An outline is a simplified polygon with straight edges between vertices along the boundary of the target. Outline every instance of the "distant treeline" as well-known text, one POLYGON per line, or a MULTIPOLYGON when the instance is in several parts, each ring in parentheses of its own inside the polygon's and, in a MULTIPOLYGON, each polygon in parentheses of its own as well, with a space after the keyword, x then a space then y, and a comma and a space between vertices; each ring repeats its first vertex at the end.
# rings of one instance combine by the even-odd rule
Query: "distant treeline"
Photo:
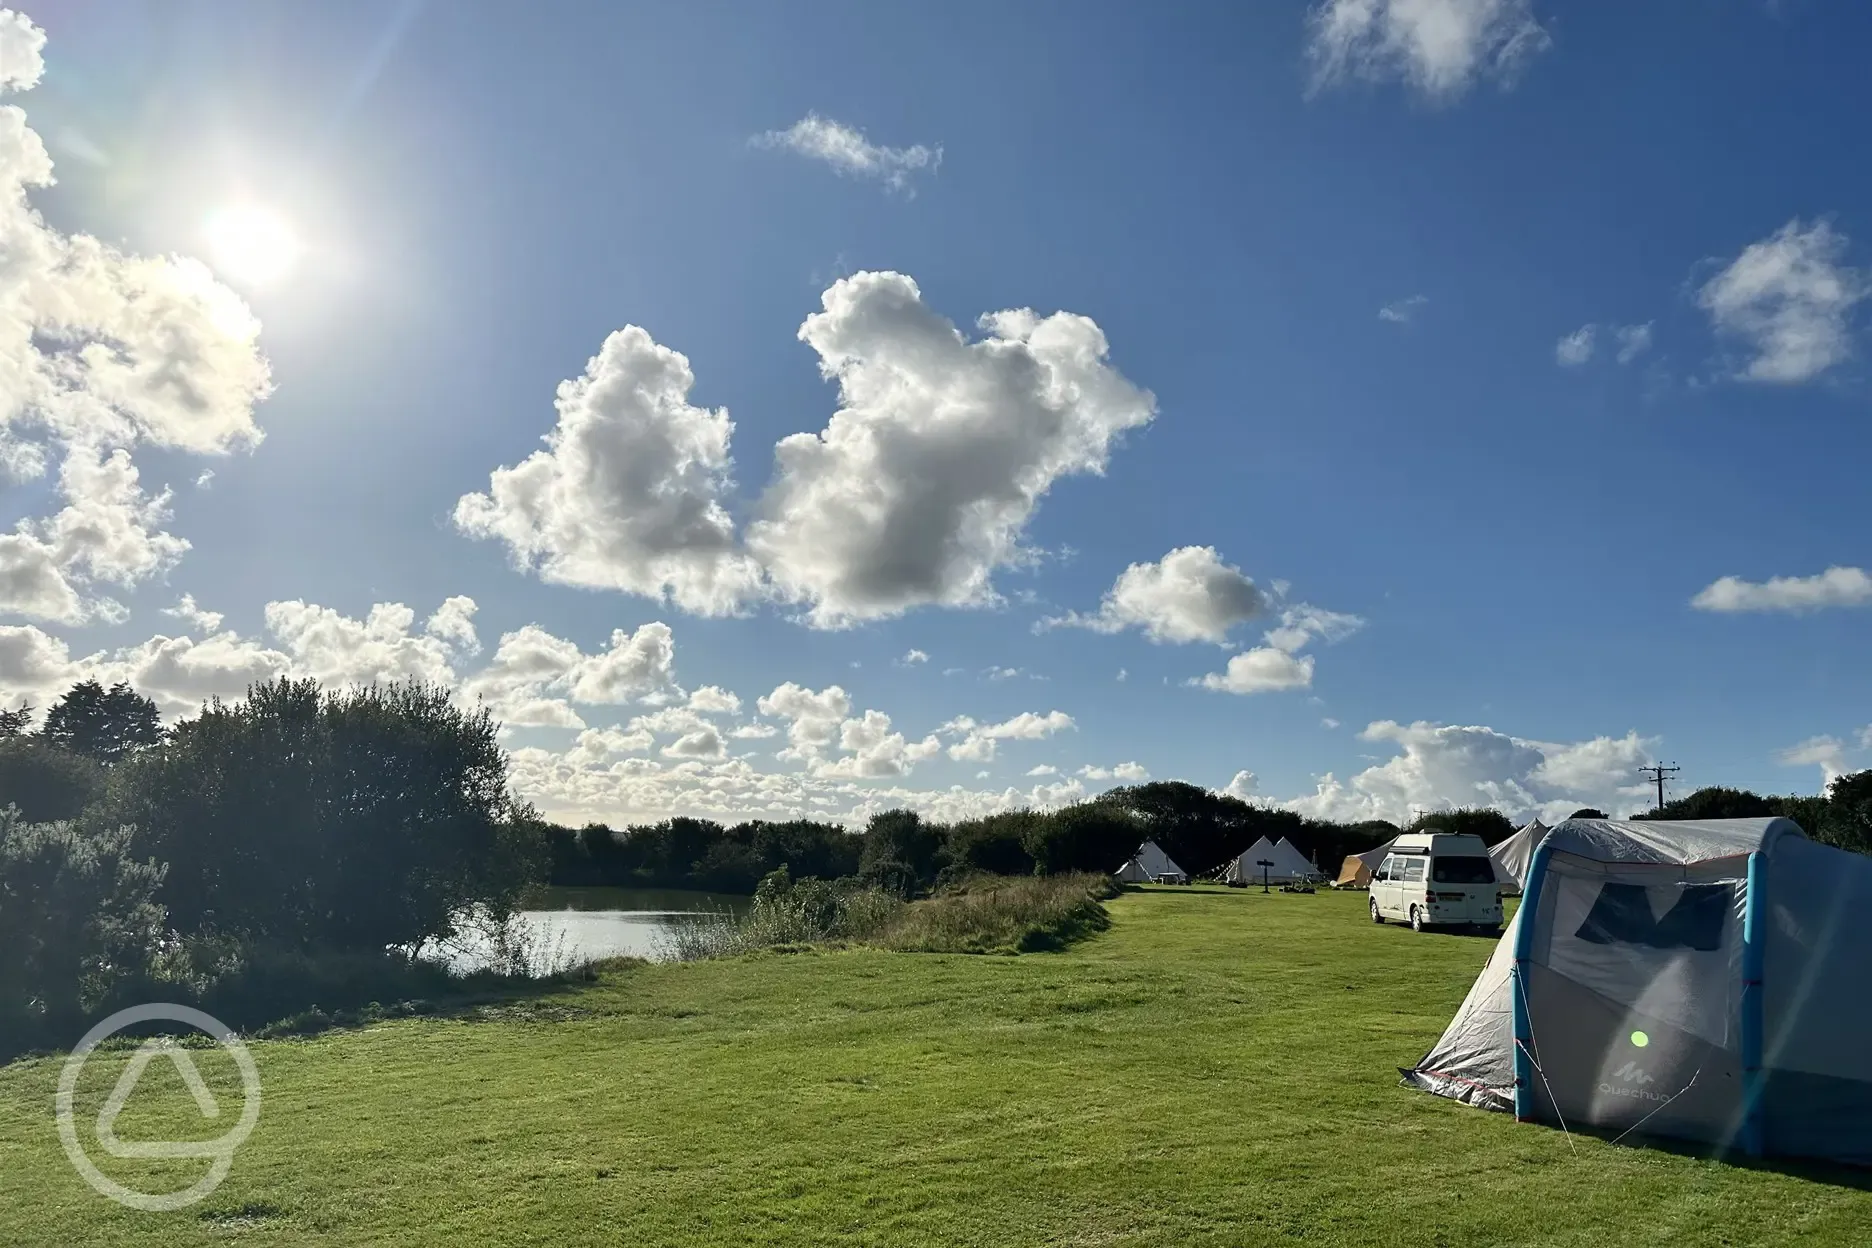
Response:
MULTIPOLYGON (((548 824, 552 883, 566 885, 648 886, 750 892, 765 874, 785 865, 794 876, 856 876, 907 895, 928 891, 949 879, 980 871, 1009 875, 1115 871, 1149 838, 1197 876, 1218 869, 1264 836, 1272 843, 1284 837, 1333 875, 1346 854, 1368 851, 1401 831, 1382 819, 1346 825, 1259 806, 1185 782, 1164 781, 1116 788, 1085 802, 1050 811, 1022 809, 951 823, 928 821, 905 809, 874 815, 860 832, 817 821, 719 823, 705 819, 679 818, 615 829, 597 822, 578 829, 548 824)), ((1475 832, 1491 844, 1513 833, 1514 825, 1497 811, 1474 809, 1428 813, 1413 827, 1475 832)))

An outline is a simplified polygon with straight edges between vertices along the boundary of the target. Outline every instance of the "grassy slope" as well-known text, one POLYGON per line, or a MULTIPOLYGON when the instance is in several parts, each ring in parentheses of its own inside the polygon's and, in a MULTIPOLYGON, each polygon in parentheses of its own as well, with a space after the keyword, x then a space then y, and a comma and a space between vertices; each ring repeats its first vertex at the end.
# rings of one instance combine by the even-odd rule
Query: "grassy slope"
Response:
MULTIPOLYGON (((57 1062, 22 1063, 0 1071, 0 1244, 346 1244, 1263 1244, 1301 1239, 1322 1244, 1864 1244, 1872 1240, 1872 1195, 1851 1186, 1564 1136, 1398 1087, 1394 1066, 1417 1058, 1446 1022, 1490 949, 1489 941, 1369 926, 1362 897, 1180 888, 1130 894, 1112 903, 1113 928, 1064 954, 980 957, 850 951, 632 969, 528 1011, 479 1021, 416 1019, 255 1048, 267 1092, 261 1123, 223 1187, 203 1205, 174 1215, 121 1211, 84 1187, 62 1157, 50 1117, 57 1062)), ((156 1118, 140 1100, 124 1115, 123 1138, 152 1138, 156 1118)), ((107 1069, 84 1083, 97 1105, 115 1077, 107 1069)))

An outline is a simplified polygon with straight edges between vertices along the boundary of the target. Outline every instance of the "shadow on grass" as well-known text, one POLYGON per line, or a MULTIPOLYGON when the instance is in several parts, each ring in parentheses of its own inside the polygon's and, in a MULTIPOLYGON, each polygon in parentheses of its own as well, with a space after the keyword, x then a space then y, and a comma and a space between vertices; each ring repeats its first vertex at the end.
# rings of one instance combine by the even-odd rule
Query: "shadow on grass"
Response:
POLYGON ((1629 1147, 1649 1149, 1687 1158, 1716 1161, 1732 1168, 1770 1173, 1862 1192, 1872 1191, 1872 1167, 1861 1167, 1842 1163, 1791 1157, 1751 1157, 1739 1151, 1701 1142, 1575 1124, 1571 1128, 1572 1134, 1629 1147))

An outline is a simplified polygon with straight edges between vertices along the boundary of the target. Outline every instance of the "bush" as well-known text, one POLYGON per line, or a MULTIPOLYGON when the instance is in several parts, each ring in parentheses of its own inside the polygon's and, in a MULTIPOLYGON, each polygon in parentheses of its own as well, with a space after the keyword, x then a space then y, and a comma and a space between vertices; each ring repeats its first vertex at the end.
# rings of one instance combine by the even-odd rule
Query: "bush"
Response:
POLYGON ((0 952, 0 1042, 51 1029, 67 1029, 120 985, 143 974, 160 947, 165 913, 153 898, 163 878, 163 867, 131 857, 131 829, 86 834, 70 823, 25 823, 15 807, 0 808, 0 952))
POLYGON ((104 793, 106 771, 98 762, 40 737, 16 736, 0 738, 0 807, 10 804, 18 808, 23 819, 30 822, 52 822, 76 819, 104 793))
POLYGON ((1102 903, 1119 892, 1109 875, 1074 873, 1039 877, 974 876, 942 894, 907 906, 874 942, 886 948, 910 952, 1013 953, 1055 950, 1108 928, 1111 920, 1102 903))
POLYGON ((836 941, 862 941, 882 931, 904 906, 902 899, 889 891, 850 880, 793 879, 783 867, 762 879, 749 912, 739 920, 725 915, 711 921, 683 925, 670 937, 670 953, 678 960, 726 956, 762 949, 836 941))

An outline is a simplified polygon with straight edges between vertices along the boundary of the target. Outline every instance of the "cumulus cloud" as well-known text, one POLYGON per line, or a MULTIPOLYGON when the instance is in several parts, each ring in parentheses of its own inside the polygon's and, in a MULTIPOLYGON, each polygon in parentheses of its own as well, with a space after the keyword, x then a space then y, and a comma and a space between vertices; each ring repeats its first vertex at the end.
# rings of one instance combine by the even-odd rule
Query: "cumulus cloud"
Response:
POLYGON ((777 473, 747 538, 783 599, 807 605, 810 623, 829 628, 896 615, 917 606, 980 607, 1000 601, 990 579, 996 570, 1033 561, 1022 534, 1040 500, 1060 476, 1103 472, 1116 437, 1151 420, 1155 401, 1108 365, 1106 337, 1090 319, 1064 312, 1042 317, 1027 309, 983 316, 984 339, 972 342, 924 304, 916 282, 899 273, 859 273, 832 285, 799 336, 819 354, 824 375, 839 382, 841 406, 821 433, 791 435, 776 446, 777 473))
POLYGON ((840 686, 832 685, 817 693, 789 680, 757 700, 757 708, 762 715, 786 720, 789 745, 777 756, 784 760, 811 760, 836 739, 840 726, 851 711, 850 697, 840 686))
POLYGON ((472 537, 503 541, 517 565, 549 582, 643 594, 707 616, 735 613, 758 588, 759 571, 735 546, 734 524, 721 499, 732 490, 730 440, 733 426, 725 409, 709 410, 687 402, 694 378, 686 357, 657 343, 641 327, 629 326, 610 335, 581 377, 561 383, 557 396, 558 424, 544 439, 547 445, 517 465, 494 470, 488 491, 461 497, 453 515, 459 530, 472 537))
POLYGON ((934 174, 942 162, 942 147, 919 144, 898 148, 871 143, 858 128, 811 113, 785 130, 769 131, 750 140, 754 146, 784 150, 825 163, 841 175, 882 182, 888 189, 912 194, 911 178, 922 173, 934 174))
POLYGON ((1776 752, 1776 760, 1784 766, 1818 766, 1822 773, 1822 790, 1836 779, 1852 770, 1847 761, 1848 746, 1838 738, 1827 734, 1811 738, 1776 752))
POLYGON ((997 743, 1004 740, 1038 740, 1077 726, 1071 716, 1054 709, 1044 715, 1027 711, 1000 723, 983 725, 967 715, 947 722, 939 731, 943 734, 961 738, 947 748, 951 759, 988 762, 995 758, 997 743))
POLYGON ((1408 324, 1413 321, 1417 312, 1430 301, 1426 295, 1417 294, 1392 302, 1381 307, 1377 315, 1381 321, 1398 324, 1408 324))
POLYGON ((1089 616, 1076 613, 1043 619, 1036 626, 1037 631, 1056 626, 1084 627, 1107 634, 1136 626, 1153 642, 1183 643, 1197 641, 1224 644, 1231 628, 1262 613, 1268 604, 1266 595, 1240 569, 1224 562, 1213 546, 1186 546, 1171 551, 1156 562, 1130 564, 1106 594, 1098 612, 1089 616))
POLYGON ((1352 78, 1402 82, 1434 101, 1452 100, 1464 94, 1477 80, 1491 80, 1504 88, 1511 87, 1528 61, 1551 47, 1551 37, 1534 16, 1532 0, 1324 0, 1310 13, 1307 54, 1312 64, 1314 90, 1352 78))
POLYGON ((1245 801, 1253 800, 1258 790, 1258 777, 1251 771, 1243 769, 1237 771, 1228 784, 1220 791, 1225 795, 1245 801))
POLYGON ((1076 774, 1083 779, 1100 782, 1114 780, 1126 783, 1141 783, 1149 778, 1149 771, 1136 761, 1130 761, 1109 768, 1095 765, 1082 766, 1076 774))
MULTIPOLYGON (((66 505, 51 518, 23 521, 13 534, 0 536, 0 612, 63 623, 121 619, 123 609, 107 598, 87 596, 95 582, 130 586, 173 567, 189 544, 157 528, 168 516, 169 492, 144 493, 129 454, 139 443, 210 455, 252 446, 261 439, 252 411, 271 389, 268 369, 256 346, 260 326, 239 298, 193 259, 129 256, 85 234, 62 235, 31 206, 30 192, 53 183, 52 162, 21 108, 0 107, 0 343, 0 471, 17 480, 33 479, 62 456, 59 489, 66 505)), ((0 91, 26 90, 42 76, 44 34, 22 15, 0 9, 0 91)))
POLYGON ((1775 577, 1763 582, 1752 582, 1733 576, 1721 577, 1700 591, 1691 601, 1692 606, 1701 610, 1721 612, 1777 611, 1799 613, 1833 607, 1862 606, 1872 602, 1872 576, 1859 567, 1834 566, 1817 575, 1802 577, 1775 577))
POLYGON ((922 650, 913 648, 907 652, 899 661, 900 665, 907 666, 926 664, 929 660, 929 655, 922 650))
POLYGON ((1210 673, 1186 683, 1215 691, 1244 695, 1310 687, 1315 669, 1315 657, 1298 652, 1315 639, 1332 644, 1363 627, 1363 618, 1301 603, 1283 609, 1280 624, 1263 635, 1267 644, 1233 655, 1222 673, 1210 673))
POLYGON ((184 593, 175 607, 162 608, 162 613, 182 620, 197 631, 211 634, 219 631, 224 620, 222 613, 205 610, 197 604, 192 594, 184 593))
POLYGON ((1594 806, 1615 813, 1647 808, 1646 789, 1635 770, 1647 760, 1656 741, 1628 732, 1624 737, 1600 737, 1576 743, 1548 743, 1514 737, 1487 727, 1442 725, 1420 721, 1406 726, 1389 720, 1372 722, 1360 735, 1366 741, 1392 744, 1400 753, 1342 782, 1329 773, 1319 780, 1316 792, 1281 804, 1313 817, 1343 820, 1386 819, 1398 824, 1409 822, 1413 810, 1487 805, 1518 820, 1535 814, 1550 824, 1582 806, 1594 806))
POLYGON ((1595 352, 1597 326, 1589 323, 1561 338, 1555 346, 1556 361, 1563 366, 1579 366, 1589 361, 1595 352))
POLYGON ((1796 217, 1767 238, 1753 243, 1700 289, 1697 298, 1718 334, 1740 341, 1751 354, 1737 375, 1745 380, 1775 383, 1801 383, 1815 378, 1852 355, 1852 334, 1849 321, 1853 308, 1872 292, 1866 273, 1843 263, 1848 240, 1823 220, 1806 225, 1796 217))

